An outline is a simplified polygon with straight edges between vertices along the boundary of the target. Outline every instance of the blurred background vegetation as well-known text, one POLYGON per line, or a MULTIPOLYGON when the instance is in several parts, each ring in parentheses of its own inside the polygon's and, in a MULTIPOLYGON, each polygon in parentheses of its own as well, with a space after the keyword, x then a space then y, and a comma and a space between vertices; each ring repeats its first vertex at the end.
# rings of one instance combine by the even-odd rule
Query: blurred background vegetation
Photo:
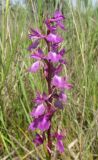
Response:
POLYGON ((24 3, 14 3, 8 0, 0 0, 0 160, 46 160, 45 155, 43 147, 36 148, 33 144, 32 141, 34 134, 29 132, 28 129, 29 122, 31 121, 29 114, 33 106, 32 101, 35 95, 37 90, 43 91, 46 87, 44 81, 41 76, 41 73, 35 74, 29 74, 26 69, 30 66, 31 62, 27 48, 30 43, 28 39, 28 33, 31 27, 34 28, 39 28, 43 31, 45 30, 43 24, 44 19, 49 15, 52 15, 57 8, 61 10, 66 17, 65 24, 67 32, 61 34, 65 40, 61 46, 67 48, 66 58, 68 62, 67 66, 64 69, 64 73, 68 75, 74 87, 70 93, 68 93, 68 101, 63 112, 59 113, 53 120, 54 126, 54 130, 58 125, 61 129, 65 128, 67 133, 66 139, 64 141, 65 148, 65 152, 61 155, 55 156, 56 150, 54 153, 53 160, 94 160, 98 160, 98 5, 93 2, 93 0, 75 0, 73 4, 71 0, 25 0, 24 3))

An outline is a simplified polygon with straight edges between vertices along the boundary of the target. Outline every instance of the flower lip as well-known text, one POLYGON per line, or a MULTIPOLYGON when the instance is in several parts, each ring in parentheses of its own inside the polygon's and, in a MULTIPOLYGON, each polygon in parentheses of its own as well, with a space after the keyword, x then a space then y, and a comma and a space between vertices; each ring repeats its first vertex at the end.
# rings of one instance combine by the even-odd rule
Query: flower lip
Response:
POLYGON ((63 39, 59 36, 55 34, 51 33, 47 35, 46 38, 47 41, 55 43, 59 43, 63 41, 63 39))
POLYGON ((33 63, 31 67, 29 68, 29 72, 35 72, 39 69, 40 65, 40 61, 36 61, 38 62, 33 63))
POLYGON ((37 62, 34 62, 30 68, 27 70, 30 72, 36 72, 42 67, 43 67, 44 64, 40 61, 35 61, 37 62))
POLYGON ((58 88, 60 88, 71 89, 72 88, 72 84, 68 83, 65 78, 66 77, 61 77, 57 75, 55 75, 52 80, 52 85, 58 88))
POLYGON ((57 149, 60 153, 64 152, 64 146, 62 140, 57 140, 57 144, 56 145, 57 149))
POLYGON ((38 128, 42 131, 48 130, 50 126, 50 121, 48 116, 46 115, 44 115, 40 120, 38 124, 38 128))
POLYGON ((32 116, 36 118, 44 114, 45 110, 45 106, 42 104, 38 105, 36 108, 35 107, 31 113, 32 116))
POLYGON ((50 125, 51 125, 50 120, 50 115, 45 114, 40 116, 39 117, 34 119, 32 123, 29 125, 29 129, 33 131, 36 129, 39 129, 43 132, 49 129, 50 125))
POLYGON ((55 52, 50 51, 48 54, 48 60, 51 60, 51 62, 59 62, 62 58, 63 57, 59 54, 58 54, 55 52))

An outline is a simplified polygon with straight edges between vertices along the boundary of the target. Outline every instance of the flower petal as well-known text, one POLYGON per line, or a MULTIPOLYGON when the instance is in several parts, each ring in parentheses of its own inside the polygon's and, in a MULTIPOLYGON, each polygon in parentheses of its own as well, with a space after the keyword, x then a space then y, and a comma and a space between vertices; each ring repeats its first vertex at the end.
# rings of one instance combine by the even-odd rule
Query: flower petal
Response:
POLYGON ((70 89, 72 88, 72 84, 68 83, 65 79, 64 77, 61 77, 57 75, 56 75, 53 77, 52 84, 53 85, 59 88, 63 88, 70 89))
POLYGON ((59 53, 62 57, 64 54, 65 54, 66 50, 64 48, 60 50, 59 53))
POLYGON ((60 65, 56 67, 55 68, 55 74, 59 74, 62 70, 63 67, 61 63, 60 64, 60 65))
POLYGON ((31 113, 32 116, 36 118, 44 113, 45 109, 45 106, 42 104, 38 105, 37 107, 36 109, 35 107, 31 113))
POLYGON ((42 131, 48 130, 50 126, 50 121, 47 116, 48 115, 44 115, 40 121, 38 125, 38 128, 42 131))
POLYGON ((33 49, 37 48, 37 47, 39 44, 39 40, 35 40, 28 48, 29 52, 30 51, 33 49))
POLYGON ((43 64, 42 62, 38 61, 36 61, 36 63, 35 61, 29 69, 29 72, 36 72, 40 69, 43 64))
POLYGON ((41 94, 38 92, 37 91, 36 98, 34 100, 35 103, 39 104, 43 103, 51 97, 48 96, 51 96, 46 94, 46 93, 41 94))
POLYGON ((56 147, 57 145, 57 149, 60 153, 64 152, 64 146, 62 140, 57 140, 57 144, 56 147))
POLYGON ((59 96, 60 100, 64 102, 68 101, 67 100, 67 95, 66 94, 61 92, 59 96))
POLYGON ((64 24, 59 21, 58 23, 57 21, 57 24, 61 29, 65 31, 65 27, 64 24))
POLYGON ((56 10, 54 14, 54 18, 61 18, 58 20, 62 20, 65 19, 65 18, 62 13, 61 11, 57 10, 56 10))
POLYGON ((55 75, 53 78, 52 83, 53 85, 59 88, 65 87, 64 86, 64 79, 63 81, 62 77, 55 75))
POLYGON ((37 127, 38 126, 38 122, 36 118, 34 121, 30 123, 29 127, 29 131, 30 130, 34 131, 37 127))
POLYGON ((39 47, 37 52, 30 55, 30 57, 35 59, 40 60, 45 58, 43 51, 42 51, 39 47))
POLYGON ((37 147, 38 146, 42 144, 43 144, 44 138, 43 140, 43 136, 42 138, 39 134, 36 134, 36 136, 34 140, 33 141, 37 147))
POLYGON ((63 41, 63 39, 57 35, 56 35, 52 33, 51 32, 48 36, 47 34, 46 40, 47 38, 47 41, 55 43, 59 43, 63 41))
POLYGON ((37 28, 36 30, 35 30, 31 28, 31 33, 29 34, 29 38, 32 39, 39 39, 44 38, 44 37, 37 28))
POLYGON ((37 60, 41 60, 41 56, 39 54, 35 53, 35 54, 30 55, 30 57, 36 59, 37 60))
POLYGON ((47 19, 45 22, 46 26, 47 26, 48 30, 50 30, 52 33, 56 31, 57 27, 57 25, 53 25, 55 26, 51 25, 50 20, 51 22, 51 19, 47 19))
POLYGON ((61 55, 58 54, 54 52, 49 52, 48 55, 48 60, 51 60, 53 62, 60 62, 58 61, 62 58, 61 55))
POLYGON ((59 47, 58 43, 55 43, 51 44, 51 50, 54 52, 58 52, 58 47, 59 47))

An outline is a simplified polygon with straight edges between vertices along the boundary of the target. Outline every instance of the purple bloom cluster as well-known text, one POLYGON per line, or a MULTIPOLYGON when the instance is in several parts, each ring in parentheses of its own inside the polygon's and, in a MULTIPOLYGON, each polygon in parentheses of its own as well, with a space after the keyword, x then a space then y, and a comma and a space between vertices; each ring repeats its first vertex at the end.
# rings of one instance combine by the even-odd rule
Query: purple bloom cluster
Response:
POLYGON ((65 18, 60 11, 56 10, 52 18, 47 18, 45 22, 46 27, 47 31, 46 35, 43 34, 38 30, 31 29, 29 36, 29 37, 32 41, 32 43, 28 48, 28 49, 31 53, 30 57, 34 59, 35 61, 29 69, 29 72, 36 72, 40 69, 43 69, 43 73, 46 80, 48 89, 48 93, 44 93, 42 94, 38 92, 35 99, 34 100, 35 106, 32 111, 31 115, 33 118, 33 120, 29 127, 29 129, 33 131, 36 130, 38 131, 33 142, 38 146, 44 143, 44 141, 47 141, 47 149, 49 154, 51 154, 52 147, 53 147, 52 143, 55 138, 56 141, 56 145, 57 149, 59 152, 63 152, 64 148, 62 140, 65 136, 61 133, 58 133, 58 131, 55 131, 55 133, 51 133, 52 121, 52 116, 53 118, 55 112, 60 109, 63 109, 65 102, 66 104, 67 96, 64 91, 72 88, 72 85, 68 82, 66 77, 59 76, 63 68, 63 65, 66 65, 66 60, 64 59, 64 55, 66 51, 65 49, 60 49, 59 51, 60 45, 60 44, 63 40, 64 39, 57 34, 57 29, 60 28, 65 31, 65 27, 64 26, 63 21, 65 18), (46 44, 48 50, 44 51, 40 48, 40 41, 44 40, 46 44), (38 134, 39 132, 40 129, 40 134, 38 134))

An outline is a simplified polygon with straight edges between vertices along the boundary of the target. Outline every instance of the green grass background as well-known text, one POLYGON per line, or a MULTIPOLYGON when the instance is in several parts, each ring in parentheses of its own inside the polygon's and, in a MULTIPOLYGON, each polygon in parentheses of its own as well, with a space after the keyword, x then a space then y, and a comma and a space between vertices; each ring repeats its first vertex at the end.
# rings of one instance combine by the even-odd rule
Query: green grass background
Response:
MULTIPOLYGON (((53 131, 58 125, 60 129, 65 128, 67 133, 65 140, 64 138, 65 152, 61 155, 57 155, 55 150, 53 155, 53 160, 98 160, 98 6, 93 7, 91 0, 87 0, 77 1, 76 7, 72 7, 71 0, 27 0, 25 6, 21 6, 18 4, 11 6, 9 0, 5 0, 5 5, 2 5, 0 12, 0 160, 45 160, 45 152, 43 147, 36 148, 33 144, 32 141, 34 134, 28 131, 28 126, 31 120, 29 114, 33 106, 32 100, 35 96, 37 90, 40 90, 41 92, 46 89, 44 81, 41 77, 41 73, 35 74, 29 74, 27 71, 28 68, 32 62, 31 62, 27 48, 30 43, 28 39, 28 34, 30 27, 42 29, 44 32, 43 21, 49 13, 51 16, 55 10, 59 7, 63 12, 66 17, 65 25, 67 29, 67 32, 63 33, 64 41, 61 47, 65 47, 67 50, 66 57, 68 64, 66 68, 64 68, 64 74, 68 75, 71 82, 74 86, 71 92, 68 93, 68 101, 63 112, 59 112, 55 117, 53 121, 54 125, 53 131)), ((4 1, 2 0, 2 4, 4 1)))

